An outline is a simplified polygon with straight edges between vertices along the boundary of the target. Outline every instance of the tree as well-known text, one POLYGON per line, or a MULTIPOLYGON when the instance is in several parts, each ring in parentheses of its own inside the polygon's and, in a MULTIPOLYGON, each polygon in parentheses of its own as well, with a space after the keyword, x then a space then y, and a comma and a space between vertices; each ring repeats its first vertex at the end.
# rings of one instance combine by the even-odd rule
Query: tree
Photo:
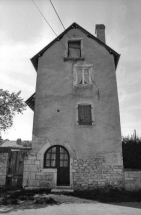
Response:
POLYGON ((124 168, 126 169, 141 170, 141 138, 136 134, 136 130, 135 129, 133 135, 125 137, 122 137, 122 146, 123 160, 124 168))
POLYGON ((20 97, 19 96, 21 92, 20 90, 18 93, 10 93, 9 91, 5 91, 2 89, 0 89, 0 131, 4 131, 11 127, 13 123, 13 118, 16 112, 17 114, 21 113, 26 109, 26 105, 22 98, 20 97))

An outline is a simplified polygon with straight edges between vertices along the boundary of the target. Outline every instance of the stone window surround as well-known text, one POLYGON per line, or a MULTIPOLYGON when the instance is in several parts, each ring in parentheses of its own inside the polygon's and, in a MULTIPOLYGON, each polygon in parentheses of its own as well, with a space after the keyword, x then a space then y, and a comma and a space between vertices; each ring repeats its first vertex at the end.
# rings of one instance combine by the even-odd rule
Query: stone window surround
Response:
POLYGON ((84 60, 83 44, 83 38, 79 37, 73 37, 68 39, 67 40, 65 46, 66 47, 64 60, 66 61, 67 60, 74 60, 74 58, 72 57, 68 57, 68 42, 71 41, 80 41, 81 43, 81 57, 75 58, 76 61, 77 59, 80 60, 84 60))
POLYGON ((76 105, 76 125, 82 127, 90 127, 94 125, 95 125, 94 110, 94 105, 92 101, 86 100, 82 100, 84 101, 77 102, 76 105), (78 117, 78 105, 91 105, 91 111, 92 121, 92 125, 79 125, 78 120, 79 120, 78 117))
POLYGON ((81 87, 87 86, 91 86, 93 81, 92 82, 93 78, 93 65, 91 64, 83 64, 85 63, 82 64, 78 65, 80 64, 75 64, 73 68, 73 85, 76 86, 83 86, 81 87), (88 84, 78 84, 77 81, 77 69, 79 69, 80 67, 83 71, 84 73, 84 68, 89 69, 90 83, 88 84))
MULTIPOLYGON (((44 154, 47 150, 49 148, 52 146, 54 146, 48 142, 39 150, 39 152, 37 154, 37 160, 40 160, 40 166, 41 168, 39 170, 40 173, 53 173, 53 182, 56 187, 57 185, 57 168, 44 168, 44 154)), ((64 146, 67 150, 69 152, 70 158, 70 184, 71 188, 73 185, 73 173, 77 171, 74 169, 73 168, 73 160, 75 156, 73 149, 71 151, 67 146, 67 144, 63 144, 62 146, 64 146)))

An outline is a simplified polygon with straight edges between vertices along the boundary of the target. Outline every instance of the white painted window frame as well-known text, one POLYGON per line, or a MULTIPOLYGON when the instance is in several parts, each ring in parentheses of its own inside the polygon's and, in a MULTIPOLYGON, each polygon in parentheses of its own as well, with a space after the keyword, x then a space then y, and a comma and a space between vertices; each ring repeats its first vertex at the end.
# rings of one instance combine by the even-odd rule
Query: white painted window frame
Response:
POLYGON ((93 75, 93 65, 91 64, 88 64, 84 65, 75 65, 73 71, 73 79, 74 77, 73 84, 76 86, 85 86, 92 85, 93 75), (84 82, 85 78, 84 73, 85 75, 85 71, 83 70, 88 69, 89 69, 89 83, 85 84, 84 82), (82 71, 82 84, 79 84, 78 81, 78 76, 77 78, 78 74, 78 69, 81 69, 82 71))

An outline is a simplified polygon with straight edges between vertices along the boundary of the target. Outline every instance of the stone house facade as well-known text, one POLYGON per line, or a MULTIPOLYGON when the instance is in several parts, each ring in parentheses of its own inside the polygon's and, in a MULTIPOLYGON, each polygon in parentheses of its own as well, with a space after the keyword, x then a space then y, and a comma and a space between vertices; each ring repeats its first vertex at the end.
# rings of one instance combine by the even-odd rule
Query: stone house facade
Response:
POLYGON ((117 90, 116 71, 120 55, 108 46, 105 41, 105 25, 96 25, 96 30, 97 38, 76 23, 74 23, 61 34, 31 59, 33 65, 37 72, 36 93, 31 96, 26 102, 34 112, 32 149, 29 155, 25 160, 24 164, 23 187, 40 187, 53 188, 65 186, 74 189, 91 189, 95 187, 108 185, 119 186, 123 186, 123 169, 119 107, 117 90))

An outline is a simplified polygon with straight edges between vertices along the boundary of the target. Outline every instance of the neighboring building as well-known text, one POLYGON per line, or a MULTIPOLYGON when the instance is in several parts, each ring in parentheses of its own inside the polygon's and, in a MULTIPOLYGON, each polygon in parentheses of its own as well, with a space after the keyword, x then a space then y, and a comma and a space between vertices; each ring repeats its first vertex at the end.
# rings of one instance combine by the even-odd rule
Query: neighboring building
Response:
POLYGON ((26 102, 34 112, 32 151, 25 161, 23 187, 48 187, 53 188, 63 186, 68 186, 74 189, 78 189, 93 188, 99 186, 111 185, 119 187, 123 185, 123 169, 120 122, 118 96, 117 92, 116 71, 120 55, 105 44, 105 25, 96 25, 97 38, 74 22, 73 24, 42 50, 31 59, 37 73, 36 94, 33 94, 26 102))
POLYGON ((9 188, 18 187, 16 188, 22 187, 23 179, 23 171, 24 157, 29 153, 27 152, 31 149, 31 145, 30 141, 21 141, 21 139, 17 139, 17 141, 11 141, 7 140, 3 141, 2 142, 0 146, 0 187, 2 186, 9 188))

